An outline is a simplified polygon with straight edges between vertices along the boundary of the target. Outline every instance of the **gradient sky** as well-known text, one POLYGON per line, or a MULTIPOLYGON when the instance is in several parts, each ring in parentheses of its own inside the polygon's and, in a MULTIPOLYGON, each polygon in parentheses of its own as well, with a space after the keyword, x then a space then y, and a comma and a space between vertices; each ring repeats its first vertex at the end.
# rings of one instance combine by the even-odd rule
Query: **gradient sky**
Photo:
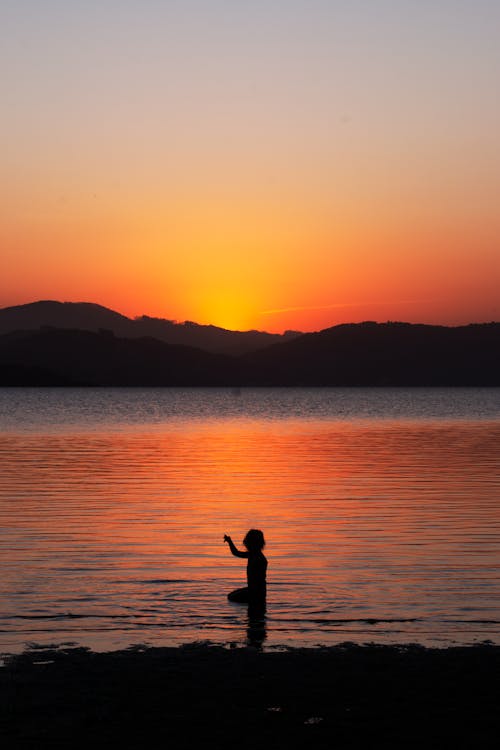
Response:
POLYGON ((453 324, 500 319, 500 43, 500 3, 496 0, 186 0, 2 0, 0 14, 2 180, 0 184, 0 307, 41 299, 99 302, 129 315, 147 314, 238 328, 317 330, 343 321, 400 320, 453 324))

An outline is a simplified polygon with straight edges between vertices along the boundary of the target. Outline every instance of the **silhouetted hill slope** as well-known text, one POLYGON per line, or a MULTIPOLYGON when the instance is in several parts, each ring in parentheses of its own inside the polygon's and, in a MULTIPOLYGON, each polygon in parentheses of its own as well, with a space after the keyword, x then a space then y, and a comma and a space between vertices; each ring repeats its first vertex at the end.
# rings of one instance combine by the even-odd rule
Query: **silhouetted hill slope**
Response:
POLYGON ((131 339, 119 338, 108 332, 95 333, 88 331, 49 328, 39 331, 25 331, 0 335, 0 384, 5 385, 106 385, 120 386, 227 385, 239 384, 243 380, 242 364, 236 359, 187 347, 172 346, 151 338, 131 339), (19 378, 19 382, 12 382, 15 377, 19 378))
POLYGON ((273 385, 423 385, 500 385, 500 323, 474 324, 455 328, 401 323, 380 324, 368 322, 360 324, 339 325, 316 333, 305 334, 293 341, 273 346, 247 356, 246 361, 256 369, 262 383, 273 385))
POLYGON ((37 329, 48 326, 56 328, 64 328, 89 330, 110 329, 118 335, 127 333, 132 322, 129 318, 98 304, 82 302, 77 303, 50 301, 38 301, 32 303, 0 309, 0 334, 21 330, 37 329))
POLYGON ((62 328, 87 330, 96 332, 102 329, 111 330, 116 336, 130 338, 152 337, 172 345, 189 346, 212 352, 236 355, 247 353, 301 335, 296 332, 287 332, 282 335, 256 331, 231 331, 211 325, 200 325, 192 322, 178 323, 164 319, 145 316, 131 319, 107 308, 93 303, 81 303, 49 301, 39 301, 33 303, 0 309, 0 334, 20 330, 37 329, 48 326, 62 328))
POLYGON ((254 330, 246 331, 231 331, 211 325, 203 325, 188 321, 181 323, 177 323, 163 319, 143 316, 133 320, 135 335, 150 336, 171 344, 195 347, 207 351, 235 356, 249 353, 274 344, 290 340, 301 335, 298 331, 286 331, 283 335, 254 330))
POLYGON ((305 334, 295 340, 239 357, 208 353, 194 348, 168 345, 154 338, 122 338, 103 330, 98 333, 79 330, 46 328, 38 331, 21 331, 0 335, 0 385, 141 385, 145 386, 196 385, 371 386, 438 386, 469 385, 500 386, 500 324, 496 323, 453 328, 395 323, 382 324, 364 323, 338 326, 313 334, 305 334))
POLYGON ((19 364, 4 364, 0 361, 0 387, 51 386, 70 386, 85 385, 85 383, 81 383, 47 369, 19 364))

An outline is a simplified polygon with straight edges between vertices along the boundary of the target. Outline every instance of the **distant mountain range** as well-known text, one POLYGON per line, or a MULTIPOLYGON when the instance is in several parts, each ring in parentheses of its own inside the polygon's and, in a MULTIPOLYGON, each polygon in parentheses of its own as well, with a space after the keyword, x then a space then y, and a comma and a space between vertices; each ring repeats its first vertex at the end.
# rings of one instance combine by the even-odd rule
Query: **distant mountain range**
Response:
POLYGON ((128 338, 152 337, 168 344, 193 347, 214 353, 236 355, 243 354, 299 336, 300 332, 288 331, 281 335, 253 330, 244 332, 232 331, 211 325, 201 325, 191 322, 178 323, 170 320, 145 316, 132 319, 98 304, 49 301, 39 301, 28 304, 0 309, 0 334, 20 330, 37 330, 44 327, 93 331, 108 330, 121 337, 128 338))
POLYGON ((237 332, 191 323, 179 324, 166 320, 143 317, 133 320, 101 306, 87 303, 38 302, 0 310, 0 385, 177 386, 242 386, 246 385, 311 386, 500 386, 500 323, 478 324, 456 327, 370 322, 335 326, 316 333, 302 334, 290 332, 282 336, 253 331, 237 332))

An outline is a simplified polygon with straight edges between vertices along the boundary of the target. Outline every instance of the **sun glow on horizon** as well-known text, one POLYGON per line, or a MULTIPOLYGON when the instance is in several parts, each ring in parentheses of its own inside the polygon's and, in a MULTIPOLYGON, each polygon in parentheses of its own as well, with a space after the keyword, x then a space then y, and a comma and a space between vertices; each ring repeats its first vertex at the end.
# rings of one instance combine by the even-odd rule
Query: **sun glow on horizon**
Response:
POLYGON ((237 290, 216 291, 210 288, 200 294, 198 302, 193 307, 195 311, 195 322, 213 325, 230 330, 244 331, 252 328, 255 317, 251 301, 247 300, 244 295, 239 295, 237 290))
POLYGON ((143 314, 240 330, 317 330, 343 322, 400 320, 451 325, 500 320, 500 215, 497 204, 500 191, 500 98, 491 96, 500 73, 499 6, 485 0, 420 4, 377 0, 360 8, 346 0, 229 4, 214 0, 209 14, 202 0, 179 3, 76 3, 63 5, 57 0, 20 0, 0 7, 0 58, 9 75, 3 92, 2 142, 8 143, 0 186, 1 307, 45 299, 95 301, 132 317, 143 314))

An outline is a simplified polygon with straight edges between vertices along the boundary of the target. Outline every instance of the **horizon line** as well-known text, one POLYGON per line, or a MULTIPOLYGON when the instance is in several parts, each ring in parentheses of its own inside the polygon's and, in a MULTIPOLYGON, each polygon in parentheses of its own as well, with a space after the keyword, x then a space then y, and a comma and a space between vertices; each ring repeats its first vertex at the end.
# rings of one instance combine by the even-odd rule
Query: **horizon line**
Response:
MULTIPOLYGON (((93 305, 117 314, 132 322, 144 317, 167 322, 177 325, 184 325, 190 323, 202 327, 214 327, 230 333, 249 333, 254 332, 278 336, 283 336, 288 332, 293 332, 302 335, 324 331, 338 326, 353 325, 360 325, 368 323, 374 323, 378 325, 394 324, 417 325, 451 328, 456 328, 474 325, 500 324, 500 320, 469 321, 464 323, 457 323, 453 324, 439 323, 410 322, 405 320, 391 319, 379 320, 368 318, 357 322, 353 321, 334 323, 318 329, 307 331, 288 328, 281 333, 275 333, 255 328, 250 328, 245 330, 226 328, 215 323, 201 323, 188 319, 181 321, 174 318, 161 317, 144 313, 132 317, 98 302, 46 299, 37 299, 29 302, 7 305, 0 307, 0 312, 10 308, 18 308, 43 303, 49 303, 77 305, 93 305)), ((370 304, 374 305, 391 304, 417 304, 419 300, 402 300, 402 301, 386 303, 382 302, 362 303, 337 303, 326 305, 282 308, 265 311, 260 311, 262 315, 267 314, 282 313, 292 311, 328 309, 355 307, 370 304)))

